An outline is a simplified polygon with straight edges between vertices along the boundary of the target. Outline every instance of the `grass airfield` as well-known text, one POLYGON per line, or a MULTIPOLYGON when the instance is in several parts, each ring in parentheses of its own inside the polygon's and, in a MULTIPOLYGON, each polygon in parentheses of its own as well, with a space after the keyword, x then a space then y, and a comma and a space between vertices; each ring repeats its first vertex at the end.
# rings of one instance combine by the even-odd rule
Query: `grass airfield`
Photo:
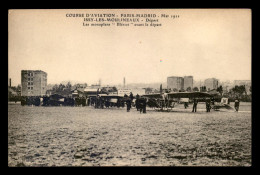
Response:
MULTIPOLYGON (((8 165, 11 166, 251 166, 251 103, 240 103, 240 112, 234 112, 234 110, 225 110, 206 112, 205 103, 198 104, 198 108, 197 113, 192 113, 192 104, 185 110, 183 105, 178 105, 170 112, 158 112, 147 107, 147 114, 141 114, 133 107, 130 112, 126 112, 126 108, 95 109, 92 107, 38 107, 22 106, 18 104, 8 104, 8 165)), ((232 108, 235 105, 231 103, 232 108)))

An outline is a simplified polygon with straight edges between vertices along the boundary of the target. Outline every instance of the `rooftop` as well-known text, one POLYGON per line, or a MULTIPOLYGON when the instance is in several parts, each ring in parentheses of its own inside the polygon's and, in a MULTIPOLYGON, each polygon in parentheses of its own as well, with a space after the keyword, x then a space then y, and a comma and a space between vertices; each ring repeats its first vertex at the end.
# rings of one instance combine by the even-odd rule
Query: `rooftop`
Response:
POLYGON ((41 70, 21 70, 21 72, 42 72, 47 74, 47 73, 41 70))

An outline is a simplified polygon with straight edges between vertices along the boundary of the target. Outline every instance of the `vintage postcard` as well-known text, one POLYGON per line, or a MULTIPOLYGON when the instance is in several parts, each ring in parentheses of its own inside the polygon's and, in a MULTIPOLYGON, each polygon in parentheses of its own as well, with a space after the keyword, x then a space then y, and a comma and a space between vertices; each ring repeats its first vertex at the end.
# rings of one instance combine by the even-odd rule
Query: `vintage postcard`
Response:
POLYGON ((22 9, 9 9, 8 14, 8 166, 12 167, 86 166, 252 166, 251 142, 252 138, 251 115, 251 71, 252 13, 251 9, 22 9))

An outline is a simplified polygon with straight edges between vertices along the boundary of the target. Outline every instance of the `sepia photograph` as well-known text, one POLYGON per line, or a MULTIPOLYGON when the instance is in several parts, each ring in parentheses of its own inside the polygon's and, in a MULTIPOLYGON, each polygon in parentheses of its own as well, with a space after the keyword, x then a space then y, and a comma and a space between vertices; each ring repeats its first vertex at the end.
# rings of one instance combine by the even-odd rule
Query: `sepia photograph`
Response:
POLYGON ((8 167, 170 167, 252 167, 252 90, 251 86, 252 36, 252 9, 186 9, 8 9, 8 159, 8 167))

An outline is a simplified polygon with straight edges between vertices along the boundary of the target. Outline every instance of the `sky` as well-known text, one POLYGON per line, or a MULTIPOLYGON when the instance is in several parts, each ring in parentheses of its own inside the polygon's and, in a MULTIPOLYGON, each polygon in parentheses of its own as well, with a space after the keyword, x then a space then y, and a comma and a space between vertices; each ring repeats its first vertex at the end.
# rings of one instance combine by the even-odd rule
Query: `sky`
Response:
POLYGON ((122 10, 118 9, 102 10, 78 10, 68 9, 66 10, 10 10, 8 18, 8 75, 12 80, 12 85, 21 84, 21 70, 41 70, 47 72, 47 78, 48 84, 58 84, 63 81, 68 81, 95 84, 101 79, 103 85, 122 84, 124 76, 127 83, 143 83, 166 82, 168 76, 181 76, 192 75, 196 81, 214 77, 220 80, 251 80, 251 11, 247 9, 177 9, 148 9, 122 10), (88 27, 82 25, 83 18, 66 17, 66 14, 76 14, 74 13, 95 14, 108 13, 123 14, 167 14, 172 15, 176 14, 180 17, 175 19, 165 18, 157 18, 162 25, 157 27, 132 26, 88 27))

